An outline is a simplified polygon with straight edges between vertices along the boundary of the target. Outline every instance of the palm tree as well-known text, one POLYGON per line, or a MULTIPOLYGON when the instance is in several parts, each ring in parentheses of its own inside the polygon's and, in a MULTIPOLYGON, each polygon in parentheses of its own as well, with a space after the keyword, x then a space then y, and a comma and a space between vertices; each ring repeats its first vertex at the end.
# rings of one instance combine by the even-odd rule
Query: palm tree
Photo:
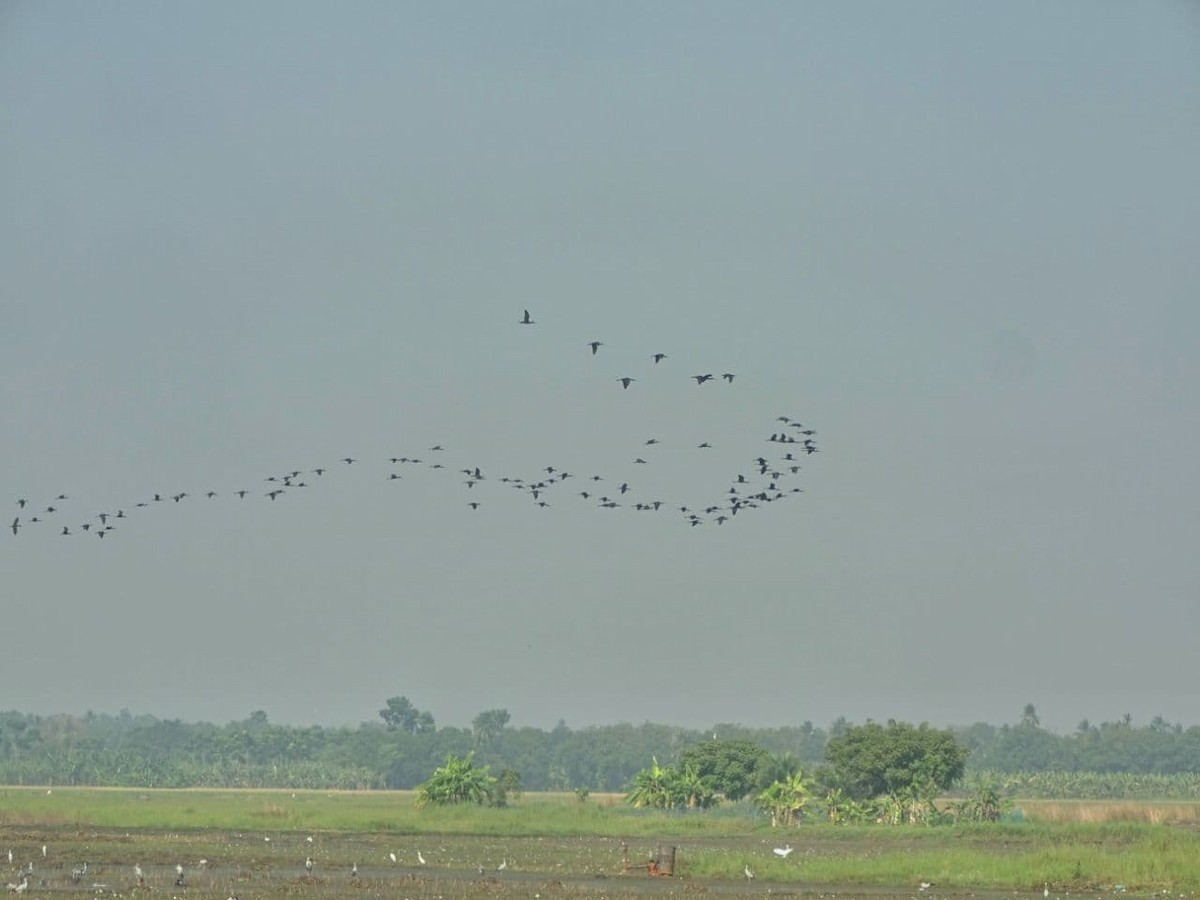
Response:
POLYGON ((670 786, 674 772, 670 767, 660 767, 656 757, 652 757, 652 766, 640 771, 633 778, 630 789, 626 795, 626 801, 636 808, 668 808, 674 805, 674 799, 670 786))
POLYGON ((429 805, 443 805, 467 802, 482 805, 493 801, 497 779, 491 775, 487 766, 475 767, 472 752, 465 757, 447 756, 446 763, 435 770, 430 779, 420 786, 417 802, 419 809, 429 805))
POLYGON ((757 796, 755 802, 759 809, 770 815, 772 827, 795 825, 803 809, 811 795, 811 780, 798 770, 789 777, 775 781, 757 796))

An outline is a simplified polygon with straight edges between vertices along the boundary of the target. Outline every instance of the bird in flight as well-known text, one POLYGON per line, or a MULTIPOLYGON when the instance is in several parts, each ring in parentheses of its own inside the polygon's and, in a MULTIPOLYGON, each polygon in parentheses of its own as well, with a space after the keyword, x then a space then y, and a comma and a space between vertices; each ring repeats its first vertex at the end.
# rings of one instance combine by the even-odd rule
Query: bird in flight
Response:
POLYGON ((631 377, 620 377, 616 379, 622 384, 624 389, 628 389, 629 384, 637 380, 631 377))
POLYGON ((657 364, 668 356, 664 353, 654 353, 653 356, 654 363, 657 364))
POLYGON ((535 324, 534 320, 532 319, 529 311, 525 308, 523 318, 519 324, 528 325, 535 324))
POLYGON ((603 346, 603 342, 599 341, 592 341, 587 344, 591 349, 592 355, 596 355, 600 346, 603 346))
POLYGON ((782 858, 787 858, 794 848, 789 844, 784 847, 780 848, 779 847, 773 848, 773 853, 782 858))
POLYGON ((725 373, 720 376, 728 382, 728 383, 732 383, 735 377, 734 373, 725 373))
POLYGON ((711 380, 714 376, 710 373, 711 374, 696 375, 692 376, 696 381, 698 385, 700 385, 707 381, 711 380))

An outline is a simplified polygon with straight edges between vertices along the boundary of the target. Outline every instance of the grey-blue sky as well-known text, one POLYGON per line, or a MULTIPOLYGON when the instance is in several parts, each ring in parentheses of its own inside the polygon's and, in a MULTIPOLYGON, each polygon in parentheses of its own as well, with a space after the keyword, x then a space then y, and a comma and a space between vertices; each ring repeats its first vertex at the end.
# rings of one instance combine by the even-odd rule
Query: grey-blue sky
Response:
POLYGON ((1200 207, 1200 20, 1190 4, 403 4, 7 5, 0 15, 0 226, 3 494, 35 499, 67 491, 75 519, 160 491, 219 489, 221 497, 146 514, 103 541, 60 541, 31 527, 1 545, 11 635, 0 661, 8 706, 43 711, 120 708, 225 721, 261 707, 282 721, 358 722, 398 692, 450 723, 505 705, 519 724, 637 720, 774 723, 847 715, 955 721, 1014 718, 1029 700, 1057 727, 1125 713, 1200 721, 1191 658, 1197 576, 1197 211, 1200 207), (706 499, 759 452, 777 414, 795 414, 819 429, 822 449, 800 475, 806 494, 717 529, 556 500, 545 511, 494 486, 474 514, 461 484, 415 470, 389 485, 385 458, 444 443, 448 458, 523 475, 546 464, 632 479, 640 494, 706 499), (364 460, 300 497, 235 505, 226 493, 279 471, 327 463, 349 453, 364 460), (631 469, 639 442, 660 436, 671 471, 631 469), (728 368, 737 382, 696 388, 685 376, 728 368), (527 306, 539 325, 516 326, 527 306))

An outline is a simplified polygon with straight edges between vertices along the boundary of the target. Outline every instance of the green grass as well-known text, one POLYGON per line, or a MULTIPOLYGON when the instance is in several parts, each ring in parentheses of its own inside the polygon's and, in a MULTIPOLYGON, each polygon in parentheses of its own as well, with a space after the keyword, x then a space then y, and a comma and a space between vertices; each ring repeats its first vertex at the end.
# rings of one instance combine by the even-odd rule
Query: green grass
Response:
MULTIPOLYGON (((18 847, 18 855, 39 856, 42 842, 53 848, 50 880, 63 877, 69 864, 88 858, 101 879, 127 883, 133 860, 168 876, 176 862, 209 857, 214 865, 189 895, 196 899, 241 891, 254 896, 311 893, 315 900, 341 895, 351 863, 358 863, 382 891, 406 866, 424 877, 474 878, 477 865, 491 872, 501 859, 511 860, 511 872, 567 879, 619 874, 623 839, 631 864, 642 862, 662 844, 678 846, 676 874, 684 879, 737 882, 747 864, 755 871, 757 884, 907 889, 927 880, 946 890, 1040 892, 1045 882, 1056 896, 1106 891, 1123 884, 1132 892, 1200 890, 1200 837, 1193 827, 1132 821, 1061 824, 1035 821, 935 828, 807 825, 787 831, 773 830, 747 807, 732 806, 719 815, 638 811, 609 796, 580 802, 572 795, 526 795, 506 810, 471 807, 416 809, 412 792, 384 792, 37 789, 5 788, 0 789, 0 847, 18 847), (311 853, 323 878, 304 882, 301 864, 311 853), (770 849, 787 842, 797 848, 787 860, 775 857, 770 849), (415 869, 418 849, 430 860, 427 868, 415 869), (401 860, 398 870, 387 859, 391 851, 401 860)), ((463 896, 471 895, 470 881, 463 881, 463 896)))

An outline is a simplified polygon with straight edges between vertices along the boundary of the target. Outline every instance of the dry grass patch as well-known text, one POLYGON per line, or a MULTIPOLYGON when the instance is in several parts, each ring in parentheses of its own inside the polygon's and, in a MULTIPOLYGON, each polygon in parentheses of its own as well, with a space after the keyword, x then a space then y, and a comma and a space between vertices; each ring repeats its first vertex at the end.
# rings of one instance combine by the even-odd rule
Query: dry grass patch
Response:
POLYGON ((1179 824, 1200 824, 1200 803, 1183 801, 1176 802, 1071 800, 1025 800, 1017 804, 1027 818, 1033 821, 1054 824, 1094 824, 1117 823, 1179 824))

